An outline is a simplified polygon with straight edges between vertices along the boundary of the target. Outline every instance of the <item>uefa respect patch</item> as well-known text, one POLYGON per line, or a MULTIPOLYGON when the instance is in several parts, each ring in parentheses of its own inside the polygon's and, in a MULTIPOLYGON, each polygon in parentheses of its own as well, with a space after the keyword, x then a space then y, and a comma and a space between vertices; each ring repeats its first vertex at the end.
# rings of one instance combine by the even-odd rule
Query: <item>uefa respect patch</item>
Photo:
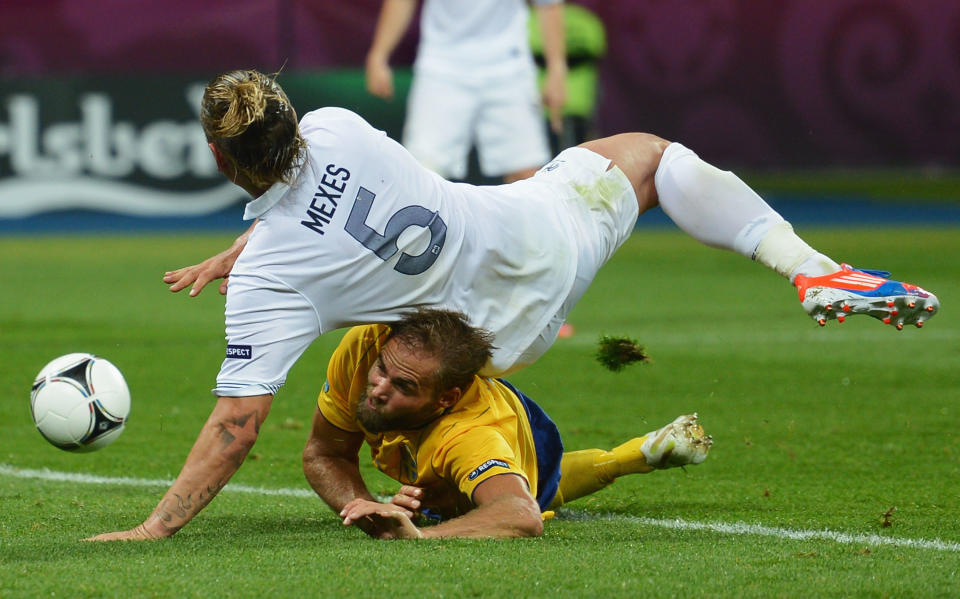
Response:
POLYGON ((252 346, 248 345, 227 345, 226 350, 226 359, 252 359, 252 346))
POLYGON ((504 461, 496 459, 490 459, 482 464, 468 475, 468 480, 473 480, 488 470, 493 467, 501 467, 507 469, 511 467, 504 461))

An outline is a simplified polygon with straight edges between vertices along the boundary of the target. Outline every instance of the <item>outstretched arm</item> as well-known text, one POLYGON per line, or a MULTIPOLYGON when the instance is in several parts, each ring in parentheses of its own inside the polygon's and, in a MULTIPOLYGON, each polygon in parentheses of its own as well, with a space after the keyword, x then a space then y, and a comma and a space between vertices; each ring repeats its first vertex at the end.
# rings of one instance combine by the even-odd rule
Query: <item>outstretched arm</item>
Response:
POLYGON ((371 94, 384 99, 392 99, 394 92, 392 70, 389 65, 390 56, 408 29, 416 9, 416 0, 384 0, 377 23, 372 43, 367 55, 365 71, 367 89, 371 94))
POLYGON ((314 490, 334 511, 339 512, 346 503, 358 497, 374 501, 363 480, 359 468, 359 451, 363 441, 362 433, 344 431, 330 424, 318 408, 315 412, 312 430, 303 452, 303 467, 305 476, 314 490))
POLYGON ((562 129, 563 108, 566 102, 566 82, 568 69, 566 57, 566 42, 562 3, 536 5, 537 15, 543 38, 546 73, 542 93, 544 105, 547 109, 550 119, 551 127, 555 133, 560 133, 562 129))
POLYGON ((196 297, 210 281, 217 279, 224 279, 219 288, 220 295, 225 295, 228 283, 227 279, 237 259, 244 248, 252 232, 258 221, 256 219, 248 230, 238 237, 228 249, 195 265, 182 268, 164 273, 163 281, 169 285, 172 292, 177 292, 192 284, 189 296, 196 297))
POLYGON ((87 540, 98 541, 155 539, 172 536, 206 506, 225 485, 239 468, 256 441, 260 428, 268 413, 272 402, 272 394, 239 398, 220 398, 200 433, 179 475, 152 513, 143 523, 132 529, 98 535, 87 540))
MULTIPOLYGON (((359 451, 363 441, 362 433, 344 431, 330 424, 318 409, 315 413, 312 431, 303 453, 303 467, 306 478, 315 491, 334 512, 340 513, 348 503, 359 500, 376 505, 390 505, 377 503, 363 481, 359 468, 359 451)), ((364 517, 353 523, 372 537, 383 537, 389 529, 381 526, 375 518, 364 517)), ((399 501, 412 509, 396 505, 408 516, 414 515, 411 510, 419 507, 409 496, 398 493, 399 501)), ((420 491, 412 489, 411 495, 420 491)))
POLYGON ((527 488, 526 481, 513 473, 494 476, 478 485, 474 492, 475 509, 458 518, 447 521, 433 527, 417 528, 411 521, 407 510, 392 504, 374 504, 359 499, 347 504, 342 513, 347 524, 366 518, 376 517, 382 526, 391 528, 384 538, 435 538, 454 537, 501 538, 538 536, 543 533, 543 525, 539 507, 527 488))

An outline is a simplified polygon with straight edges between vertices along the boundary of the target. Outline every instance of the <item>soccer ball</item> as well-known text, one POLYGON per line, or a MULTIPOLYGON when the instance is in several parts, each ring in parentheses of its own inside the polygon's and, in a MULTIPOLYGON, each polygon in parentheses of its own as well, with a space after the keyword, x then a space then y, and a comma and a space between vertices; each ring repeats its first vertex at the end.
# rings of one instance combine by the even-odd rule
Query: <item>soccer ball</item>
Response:
POLYGON ((88 452, 103 448, 113 442, 123 430, 130 411, 130 395, 126 382, 118 369, 107 360, 87 353, 73 353, 54 359, 42 369, 33 383, 31 394, 31 411, 38 430, 48 442, 61 449, 77 452, 88 452))

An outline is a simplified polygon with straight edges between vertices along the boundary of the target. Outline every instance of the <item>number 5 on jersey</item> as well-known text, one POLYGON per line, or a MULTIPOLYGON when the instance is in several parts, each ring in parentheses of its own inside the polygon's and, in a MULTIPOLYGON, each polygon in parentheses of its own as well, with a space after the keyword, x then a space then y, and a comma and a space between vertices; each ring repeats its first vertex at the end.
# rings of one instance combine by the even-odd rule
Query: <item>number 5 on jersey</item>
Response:
POLYGON ((404 207, 396 212, 388 219, 382 235, 365 223, 376 195, 361 186, 344 227, 345 231, 385 262, 400 251, 397 242, 401 234, 410 226, 417 226, 428 228, 430 232, 430 239, 427 249, 418 255, 411 255, 403 252, 394 268, 398 272, 409 275, 418 275, 430 268, 437 259, 444 244, 447 228, 445 223, 438 213, 416 205, 404 207))

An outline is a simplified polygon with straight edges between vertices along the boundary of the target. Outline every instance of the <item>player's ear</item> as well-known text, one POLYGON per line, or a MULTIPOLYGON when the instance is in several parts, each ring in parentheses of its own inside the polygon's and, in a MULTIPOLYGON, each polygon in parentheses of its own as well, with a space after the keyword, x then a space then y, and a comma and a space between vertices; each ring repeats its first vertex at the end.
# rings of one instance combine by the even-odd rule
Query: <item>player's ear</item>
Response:
POLYGON ((452 407, 457 403, 462 395, 462 390, 458 387, 454 387, 441 393, 438 399, 438 405, 445 409, 452 407))
POLYGON ((217 165, 218 171, 226 175, 228 174, 226 169, 231 168, 223 153, 213 142, 209 142, 208 145, 215 159, 217 165))

